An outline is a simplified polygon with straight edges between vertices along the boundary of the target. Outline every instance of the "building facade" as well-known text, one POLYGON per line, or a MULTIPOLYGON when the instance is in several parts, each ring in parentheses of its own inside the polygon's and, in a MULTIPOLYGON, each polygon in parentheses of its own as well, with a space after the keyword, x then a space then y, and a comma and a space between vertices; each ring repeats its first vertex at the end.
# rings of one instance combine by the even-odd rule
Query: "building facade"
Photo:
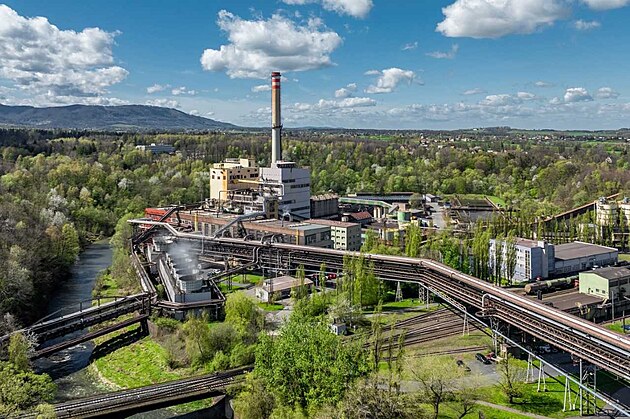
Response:
MULTIPOLYGON (((517 238, 515 243, 516 253, 516 263, 515 270, 512 280, 516 282, 526 282, 554 277, 568 276, 598 266, 608 266, 617 263, 618 257, 618 251, 613 248, 580 242, 576 242, 557 245, 539 241, 517 238)), ((498 249, 502 251, 500 259, 502 276, 508 279, 507 264, 508 247, 505 241, 499 241, 491 238, 489 246, 489 268, 492 269, 496 266, 498 249)))
POLYGON ((279 161, 272 163, 271 168, 260 168, 260 183, 271 188, 275 189, 276 194, 279 198, 279 209, 280 215, 285 214, 290 214, 307 220, 311 216, 310 201, 310 188, 311 184, 310 175, 310 170, 297 167, 296 163, 292 162, 287 162, 279 161))
POLYGON ((228 159, 224 162, 214 164, 210 171, 210 198, 219 201, 223 201, 227 200, 229 191, 241 190, 251 188, 257 182, 259 175, 259 169, 253 159, 241 158, 243 159, 228 159))
POLYGON ((309 224, 324 225, 330 227, 331 238, 333 242, 334 249, 340 250, 359 251, 362 244, 361 234, 362 230, 360 224, 354 223, 317 219, 313 219, 308 221, 309 224))
POLYGON ((626 267, 608 267, 580 273, 579 278, 579 292, 584 294, 593 295, 601 298, 619 300, 627 296, 630 291, 630 270, 626 267))

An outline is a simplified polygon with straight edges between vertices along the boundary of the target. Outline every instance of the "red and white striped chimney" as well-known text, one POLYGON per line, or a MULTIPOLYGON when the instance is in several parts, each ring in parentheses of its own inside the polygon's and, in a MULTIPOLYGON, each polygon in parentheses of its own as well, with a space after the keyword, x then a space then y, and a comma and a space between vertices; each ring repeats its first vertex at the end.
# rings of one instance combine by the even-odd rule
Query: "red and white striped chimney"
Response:
POLYGON ((272 88, 272 153, 271 164, 282 159, 281 130, 282 132, 281 113, 281 72, 273 72, 271 76, 272 88))

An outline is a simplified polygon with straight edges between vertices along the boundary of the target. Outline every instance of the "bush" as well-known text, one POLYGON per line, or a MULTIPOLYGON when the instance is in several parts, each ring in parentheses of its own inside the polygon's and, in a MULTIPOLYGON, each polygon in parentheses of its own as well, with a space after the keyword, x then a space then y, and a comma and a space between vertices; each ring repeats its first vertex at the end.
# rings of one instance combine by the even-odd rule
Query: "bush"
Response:
POLYGON ((232 348, 230 359, 230 367, 235 368, 240 366, 249 365, 253 364, 255 360, 255 351, 256 345, 246 345, 242 343, 239 343, 232 348))
POLYGON ((230 365, 230 357, 221 351, 217 351, 212 361, 209 366, 211 372, 223 371, 229 369, 230 365))

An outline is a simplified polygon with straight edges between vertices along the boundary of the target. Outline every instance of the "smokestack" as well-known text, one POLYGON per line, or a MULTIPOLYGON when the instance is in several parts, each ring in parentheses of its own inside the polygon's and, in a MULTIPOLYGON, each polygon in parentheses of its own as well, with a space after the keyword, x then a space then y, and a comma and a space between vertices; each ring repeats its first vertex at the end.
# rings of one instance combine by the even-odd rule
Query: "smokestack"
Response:
POLYGON ((273 72, 271 76, 272 82, 272 156, 271 163, 274 163, 282 159, 281 130, 282 132, 281 115, 281 73, 277 72, 273 72))

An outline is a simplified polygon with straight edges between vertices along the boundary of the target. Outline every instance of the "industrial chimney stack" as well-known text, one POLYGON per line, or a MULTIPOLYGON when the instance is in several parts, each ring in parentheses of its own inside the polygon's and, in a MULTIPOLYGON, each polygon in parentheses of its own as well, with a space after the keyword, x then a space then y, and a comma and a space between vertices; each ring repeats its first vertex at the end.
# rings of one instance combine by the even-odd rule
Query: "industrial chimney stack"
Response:
POLYGON ((281 74, 278 72, 273 72, 271 76, 272 80, 272 155, 271 163, 272 164, 282 159, 281 131, 282 131, 281 114, 281 74))

